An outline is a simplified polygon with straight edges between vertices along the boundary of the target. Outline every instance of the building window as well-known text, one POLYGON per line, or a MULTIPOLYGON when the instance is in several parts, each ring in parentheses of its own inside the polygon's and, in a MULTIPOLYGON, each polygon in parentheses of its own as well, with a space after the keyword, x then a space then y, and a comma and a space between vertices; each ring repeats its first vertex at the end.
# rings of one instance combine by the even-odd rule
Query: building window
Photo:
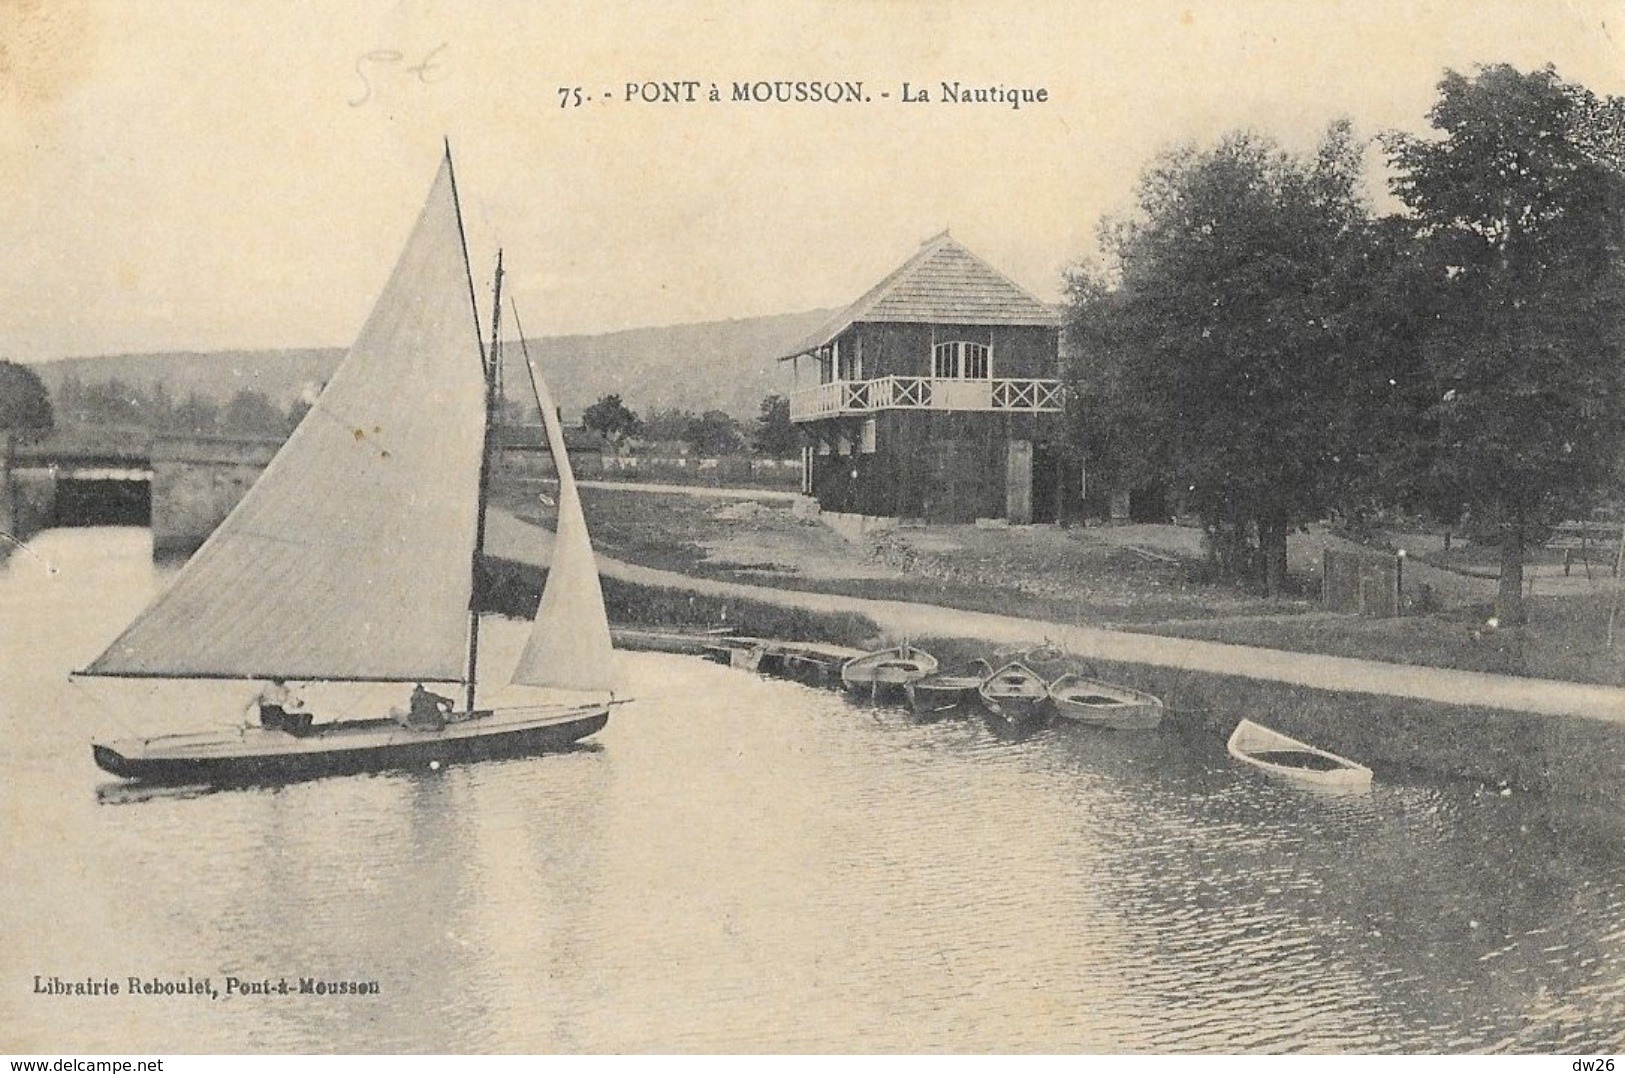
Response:
POLYGON ((835 372, 830 347, 820 347, 816 354, 819 371, 819 383, 824 384, 831 383, 834 379, 835 372))
POLYGON ((959 340, 938 343, 933 348, 932 376, 937 379, 952 379, 985 380, 990 378, 990 346, 981 343, 959 340))
POLYGON ((862 424, 860 438, 860 454, 873 454, 876 450, 877 428, 877 419, 871 418, 865 420, 862 424))

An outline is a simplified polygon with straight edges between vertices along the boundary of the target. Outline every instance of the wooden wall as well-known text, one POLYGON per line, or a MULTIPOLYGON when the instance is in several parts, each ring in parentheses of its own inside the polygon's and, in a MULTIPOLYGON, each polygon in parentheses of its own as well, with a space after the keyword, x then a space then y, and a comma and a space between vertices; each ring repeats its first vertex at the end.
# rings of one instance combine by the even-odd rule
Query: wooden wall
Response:
MULTIPOLYGON (((1009 445, 1013 439, 1038 443, 1060 435, 1059 416, 918 410, 886 410, 870 416, 877 422, 876 452, 860 453, 863 417, 831 419, 802 425, 809 442, 816 446, 821 435, 832 444, 831 454, 812 457, 812 484, 823 510, 956 523, 1006 516, 1009 445), (843 456, 833 447, 845 435, 852 452, 843 456)), ((930 376, 933 341, 964 340, 988 343, 992 348, 992 376, 997 379, 1058 377, 1058 330, 1050 327, 867 323, 855 325, 839 338, 842 353, 861 351, 863 380, 892 376, 930 376)), ((1053 519, 1056 496, 1048 489, 1034 491, 1031 501, 1037 521, 1053 519)), ((1054 484, 1057 476, 1040 450, 1034 479, 1054 484)))
POLYGON ((1052 378, 1058 376, 1058 329, 1040 326, 964 326, 890 323, 857 324, 839 339, 842 352, 861 346, 864 380, 887 376, 930 376, 933 341, 964 340, 989 344, 992 348, 992 375, 996 378, 1052 378))
MULTIPOLYGON (((823 510, 966 524, 979 518, 1006 518, 1007 496, 1006 478, 1010 440, 1022 440, 1040 444, 1059 434, 1059 416, 916 410, 887 410, 874 415, 877 425, 875 453, 860 453, 862 419, 854 417, 806 424, 802 427, 814 446, 821 434, 832 443, 831 454, 812 456, 813 488, 823 510), (852 454, 842 456, 833 446, 843 434, 852 446, 852 454)), ((1036 521, 1053 521, 1055 497, 1046 490, 1033 490, 1036 521)), ((1058 476, 1048 467, 1034 467, 1034 479, 1054 483, 1058 476)))

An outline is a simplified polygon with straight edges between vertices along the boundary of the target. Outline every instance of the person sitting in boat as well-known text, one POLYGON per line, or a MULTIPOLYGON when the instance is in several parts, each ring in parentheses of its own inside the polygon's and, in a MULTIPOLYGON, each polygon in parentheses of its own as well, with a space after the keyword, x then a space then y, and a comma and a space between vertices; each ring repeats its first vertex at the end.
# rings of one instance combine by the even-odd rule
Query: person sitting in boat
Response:
POLYGON ((309 730, 313 719, 312 714, 303 710, 303 702, 281 679, 273 679, 266 684, 250 704, 250 708, 256 709, 261 726, 270 730, 280 730, 295 734, 303 733, 309 730))
POLYGON ((409 728, 428 729, 440 729, 444 727, 453 704, 452 699, 426 690, 421 682, 414 686, 404 724, 409 728))

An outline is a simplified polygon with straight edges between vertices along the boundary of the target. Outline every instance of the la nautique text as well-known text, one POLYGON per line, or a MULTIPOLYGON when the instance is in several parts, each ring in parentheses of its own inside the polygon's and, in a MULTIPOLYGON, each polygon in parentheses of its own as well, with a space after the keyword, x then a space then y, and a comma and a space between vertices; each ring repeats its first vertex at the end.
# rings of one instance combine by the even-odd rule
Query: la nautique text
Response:
POLYGON ((619 86, 597 90, 584 86, 557 87, 560 109, 618 101, 639 104, 743 103, 764 104, 868 104, 876 101, 912 104, 989 105, 1017 110, 1025 106, 1047 104, 1051 99, 1047 87, 967 83, 957 80, 918 84, 905 81, 898 87, 880 89, 860 80, 764 80, 717 83, 699 79, 626 81, 619 86))

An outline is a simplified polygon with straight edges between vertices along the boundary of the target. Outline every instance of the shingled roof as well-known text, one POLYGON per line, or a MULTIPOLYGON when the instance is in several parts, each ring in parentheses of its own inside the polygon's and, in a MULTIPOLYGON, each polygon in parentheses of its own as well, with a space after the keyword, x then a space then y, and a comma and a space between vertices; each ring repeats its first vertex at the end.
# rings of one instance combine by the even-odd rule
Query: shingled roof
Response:
POLYGON ((923 243, 918 252, 850 306, 839 312, 781 360, 812 352, 835 339, 854 324, 881 322, 1059 326, 1060 320, 1056 312, 965 248, 945 231, 923 243))

